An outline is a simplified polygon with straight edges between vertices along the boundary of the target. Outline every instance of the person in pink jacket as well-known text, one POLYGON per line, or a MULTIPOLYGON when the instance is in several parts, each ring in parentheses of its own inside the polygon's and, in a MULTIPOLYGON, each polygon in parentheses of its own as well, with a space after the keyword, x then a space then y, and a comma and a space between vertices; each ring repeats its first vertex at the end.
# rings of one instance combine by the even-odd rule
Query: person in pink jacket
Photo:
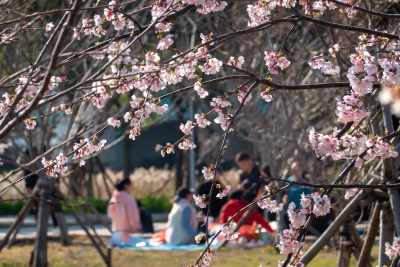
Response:
POLYGON ((119 231, 124 233, 124 235, 131 233, 136 233, 141 231, 142 227, 140 217, 140 213, 137 204, 137 202, 130 194, 132 190, 132 184, 128 176, 123 179, 118 181, 115 185, 116 190, 113 193, 111 200, 110 200, 107 213, 109 218, 112 220, 112 231, 114 232, 119 231))

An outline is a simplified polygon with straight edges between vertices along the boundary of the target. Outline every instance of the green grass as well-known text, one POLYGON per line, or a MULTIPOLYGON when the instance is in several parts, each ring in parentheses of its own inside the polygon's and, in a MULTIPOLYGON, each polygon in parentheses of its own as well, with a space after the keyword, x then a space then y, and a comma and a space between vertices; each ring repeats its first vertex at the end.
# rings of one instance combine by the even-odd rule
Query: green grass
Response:
MULTIPOLYGON (((199 255, 201 251, 139 251, 120 249, 114 249, 112 255, 113 266, 121 267, 128 266, 142 267, 151 266, 159 267, 172 266, 183 266, 193 264, 199 255)), ((73 245, 68 247, 61 246, 59 242, 50 241, 48 248, 49 266, 59 267, 76 266, 105 266, 96 250, 91 244, 88 238, 84 237, 78 237, 73 239, 73 245)), ((213 261, 212 266, 221 267, 233 267, 252 266, 257 267, 262 263, 264 267, 271 266, 277 266, 277 260, 284 260, 284 255, 279 255, 273 247, 262 247, 260 248, 243 249, 235 248, 224 248, 217 251, 217 256, 213 261)), ((33 248, 32 244, 13 246, 10 250, 4 249, 0 254, 0 267, 17 267, 28 266, 29 256, 33 248)), ((337 267, 337 262, 338 252, 333 250, 324 250, 307 266, 326 267, 337 267)), ((377 259, 377 247, 374 247, 372 255, 377 259)), ((356 266, 356 260, 353 258, 351 262, 351 266, 356 266)), ((377 260, 372 264, 376 266, 377 260)))

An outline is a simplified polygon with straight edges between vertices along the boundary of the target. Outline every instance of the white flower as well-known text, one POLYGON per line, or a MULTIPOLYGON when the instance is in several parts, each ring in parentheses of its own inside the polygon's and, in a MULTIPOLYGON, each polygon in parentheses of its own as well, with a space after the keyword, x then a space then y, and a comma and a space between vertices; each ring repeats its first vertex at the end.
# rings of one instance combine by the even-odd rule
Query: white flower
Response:
POLYGON ((121 125, 121 124, 120 120, 118 120, 114 118, 109 118, 107 121, 108 125, 109 125, 115 128, 115 127, 119 128, 121 125))
POLYGON ((203 167, 202 174, 203 172, 204 177, 206 180, 210 180, 214 179, 215 175, 214 177, 214 170, 211 168, 203 167))
POLYGON ((202 208, 206 208, 206 205, 204 201, 203 196, 199 195, 197 195, 193 194, 193 196, 195 203, 198 207, 204 209, 202 208))
POLYGON ((51 31, 54 27, 54 25, 51 21, 50 23, 46 23, 45 28, 46 32, 47 32, 51 31))
POLYGON ((237 224, 234 222, 230 222, 232 223, 227 223, 222 227, 221 232, 225 236, 227 240, 233 240, 238 238, 239 234, 240 233, 235 232, 236 228, 237 228, 237 224))
POLYGON ((163 37, 160 41, 157 47, 157 49, 161 50, 165 50, 166 49, 174 43, 173 38, 172 40, 173 35, 171 34, 166 35, 164 38, 163 37))
POLYGON ((220 193, 218 193, 216 197, 220 198, 221 199, 222 199, 227 196, 231 189, 231 187, 232 186, 228 185, 227 186, 226 185, 220 193))

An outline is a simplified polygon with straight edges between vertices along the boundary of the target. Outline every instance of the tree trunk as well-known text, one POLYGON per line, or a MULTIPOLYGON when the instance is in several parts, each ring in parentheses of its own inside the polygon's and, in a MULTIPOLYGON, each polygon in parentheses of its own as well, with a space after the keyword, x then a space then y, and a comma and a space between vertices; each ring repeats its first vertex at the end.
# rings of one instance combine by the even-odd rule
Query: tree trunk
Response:
POLYGON ((350 260, 352 248, 352 243, 350 240, 351 233, 350 232, 349 226, 349 222, 346 222, 345 224, 341 226, 340 235, 340 247, 338 261, 337 267, 349 267, 350 265, 350 260))
POLYGON ((385 245, 388 241, 391 245, 393 241, 394 231, 393 215, 390 209, 390 207, 384 207, 381 209, 380 216, 381 223, 380 226, 380 230, 379 251, 379 262, 378 266, 381 267, 385 266, 390 266, 391 262, 391 261, 385 253, 385 245))
POLYGON ((368 233, 363 245, 357 267, 364 267, 368 264, 370 257, 371 251, 377 234, 379 226, 380 204, 376 201, 375 205, 370 222, 369 221, 368 233))
POLYGON ((41 176, 40 179, 40 199, 38 213, 37 231, 37 235, 34 252, 33 259, 33 265, 36 267, 47 267, 47 237, 48 225, 49 211, 50 211, 48 202, 46 201, 50 200, 52 189, 54 185, 52 181, 45 177, 41 176))

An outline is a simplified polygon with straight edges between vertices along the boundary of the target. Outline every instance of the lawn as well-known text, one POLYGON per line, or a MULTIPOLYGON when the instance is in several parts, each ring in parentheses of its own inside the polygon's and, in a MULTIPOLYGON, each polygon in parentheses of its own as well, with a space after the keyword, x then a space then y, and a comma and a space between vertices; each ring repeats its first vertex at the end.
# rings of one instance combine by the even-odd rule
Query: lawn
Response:
MULTIPOLYGON (((132 266, 136 267, 147 266, 183 266, 193 264, 199 255, 200 251, 143 251, 121 250, 113 250, 112 261, 114 266, 118 267, 125 266, 132 266)), ((49 266, 61 267, 74 266, 104 266, 103 262, 95 249, 86 237, 78 237, 73 239, 73 245, 68 247, 61 246, 59 242, 54 241, 50 241, 48 250, 49 266)), ((273 247, 261 247, 263 248, 241 249, 235 249, 225 248, 218 251, 212 266, 221 267, 228 267, 251 266, 258 267, 261 263, 264 266, 277 266, 278 259, 284 260, 284 256, 277 253, 273 247)), ((21 244, 13 247, 9 250, 5 248, 0 254, 0 267, 13 267, 28 266, 29 256, 33 248, 33 244, 21 244)), ((321 252, 315 260, 311 262, 308 266, 319 266, 329 267, 337 266, 337 259, 338 253, 333 250, 321 252)), ((356 265, 355 259, 352 259, 352 266, 356 265)), ((374 248, 373 254, 377 254, 377 248, 374 248)), ((376 255, 372 255, 376 258, 376 255)))

